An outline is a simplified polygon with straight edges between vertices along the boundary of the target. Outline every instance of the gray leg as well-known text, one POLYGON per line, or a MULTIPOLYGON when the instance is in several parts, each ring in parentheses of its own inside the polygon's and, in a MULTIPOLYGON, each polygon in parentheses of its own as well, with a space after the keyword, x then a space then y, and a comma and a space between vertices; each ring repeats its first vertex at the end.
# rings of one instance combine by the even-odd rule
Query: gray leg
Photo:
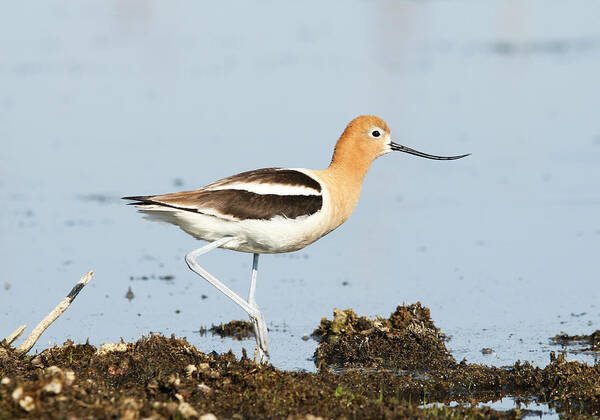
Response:
MULTIPOLYGON (((185 258, 186 262, 190 269, 202 277, 214 286, 220 291, 240 306, 249 316, 252 321, 256 324, 262 322, 266 333, 266 325, 262 314, 257 307, 251 305, 229 288, 223 283, 208 272, 197 263, 197 258, 210 251, 223 245, 233 239, 232 237, 225 237, 208 244, 187 254, 185 258)), ((268 343, 265 335, 257 334, 256 338, 261 361, 265 355, 268 359, 268 343)), ((253 274, 253 281, 255 281, 255 277, 253 274)))
POLYGON ((253 306, 256 305, 255 297, 256 285, 256 278, 257 278, 259 254, 254 253, 253 256, 252 272, 250 289, 249 290, 248 303, 253 306))
MULTIPOLYGON (((268 330, 263 316, 256 302, 255 296, 258 267, 259 254, 255 253, 253 256, 253 260, 251 282, 248 299, 249 305, 259 312, 260 316, 258 317, 254 317, 250 316, 250 319, 253 323, 255 335, 257 339, 257 343, 262 343, 258 345, 259 351, 265 348, 268 356, 268 330)), ((262 360, 263 354, 259 354, 259 355, 262 360)))

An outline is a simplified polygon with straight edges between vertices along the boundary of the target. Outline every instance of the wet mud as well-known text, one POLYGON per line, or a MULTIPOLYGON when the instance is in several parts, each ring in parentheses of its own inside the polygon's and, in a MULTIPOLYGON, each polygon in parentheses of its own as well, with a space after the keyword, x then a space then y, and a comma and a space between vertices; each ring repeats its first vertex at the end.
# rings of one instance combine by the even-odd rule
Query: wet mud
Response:
POLYGON ((217 418, 239 419, 258 418, 314 419, 323 418, 519 418, 537 413, 522 409, 497 411, 487 407, 476 407, 476 403, 493 401, 509 396, 525 401, 546 402, 559 413, 575 418, 600 415, 600 367, 565 361, 564 353, 554 357, 544 369, 518 362, 507 368, 490 367, 455 361, 445 347, 443 335, 432 322, 427 308, 417 304, 398 308, 390 317, 371 320, 348 311, 336 311, 333 320, 323 320, 315 333, 320 339, 315 361, 320 367, 318 373, 280 371, 270 365, 257 365, 244 354, 240 360, 232 354, 203 353, 183 339, 153 335, 133 343, 104 344, 100 348, 87 344, 68 343, 50 348, 37 355, 21 357, 5 346, 0 348, 0 418, 63 418, 67 417, 164 418, 217 418), (451 407, 443 404, 460 403, 451 407))

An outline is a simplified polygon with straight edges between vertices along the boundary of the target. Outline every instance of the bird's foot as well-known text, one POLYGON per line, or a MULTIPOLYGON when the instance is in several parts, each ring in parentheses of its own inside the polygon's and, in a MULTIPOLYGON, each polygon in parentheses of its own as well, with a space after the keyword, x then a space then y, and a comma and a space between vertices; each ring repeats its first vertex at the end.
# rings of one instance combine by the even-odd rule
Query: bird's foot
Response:
POLYGON ((255 351, 255 363, 258 359, 258 363, 264 363, 268 362, 269 356, 268 331, 264 318, 261 312, 256 307, 257 311, 256 316, 250 316, 250 320, 252 321, 257 345, 257 349, 255 351))
POLYGON ((254 352, 254 363, 258 365, 261 364, 266 363, 264 364, 268 363, 269 359, 268 355, 265 354, 263 350, 257 347, 254 352))

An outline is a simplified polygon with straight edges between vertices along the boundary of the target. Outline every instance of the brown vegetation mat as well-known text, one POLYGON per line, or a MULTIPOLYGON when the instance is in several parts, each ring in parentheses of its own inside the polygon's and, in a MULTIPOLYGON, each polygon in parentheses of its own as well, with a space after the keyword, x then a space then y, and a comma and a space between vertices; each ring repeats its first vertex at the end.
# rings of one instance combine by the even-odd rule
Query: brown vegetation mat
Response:
POLYGON ((418 302, 409 306, 400 306, 387 318, 378 317, 374 319, 369 319, 363 316, 359 317, 351 309, 345 310, 334 309, 334 320, 322 319, 319 327, 312 334, 320 343, 315 353, 316 366, 329 365, 346 368, 353 367, 404 370, 412 371, 419 370, 439 370, 453 366, 457 363, 445 347, 444 336, 431 320, 429 310, 418 302))
POLYGON ((356 372, 341 375, 325 372, 318 374, 280 371, 270 366, 258 366, 245 357, 238 361, 233 354, 205 355, 184 340, 155 335, 135 342, 114 345, 112 351, 98 351, 94 346, 69 343, 46 350, 31 360, 24 360, 5 350, 0 357, 0 418, 20 418, 28 415, 35 418, 93 417, 158 418, 193 418, 212 412, 220 418, 306 418, 307 414, 335 417, 391 418, 398 417, 427 418, 499 418, 518 418, 518 412, 499 413, 488 408, 444 407, 419 408, 419 404, 430 395, 428 382, 387 374, 364 374, 356 372))
MULTIPOLYGON (((412 344, 404 344, 399 370, 376 370, 372 354, 365 356, 369 369, 348 368, 342 373, 332 373, 325 363, 318 373, 280 371, 271 366, 258 366, 244 356, 240 361, 231 353, 220 355, 202 353, 183 339, 167 338, 157 335, 134 342, 104 345, 99 349, 89 344, 77 345, 70 342, 48 349, 33 357, 19 357, 10 349, 0 347, 0 418, 83 418, 195 418, 211 412, 220 418, 310 418, 308 414, 329 418, 518 418, 527 412, 518 410, 502 411, 472 407, 472 403, 495 400, 505 396, 547 402, 560 413, 580 417, 600 414, 600 366, 593 367, 576 362, 567 362, 560 356, 543 369, 520 363, 506 369, 455 362, 447 353, 442 339, 432 342, 435 328, 425 307, 412 305, 398 309, 388 320, 391 330, 385 331, 380 327, 367 327, 363 320, 349 323, 361 337, 382 336, 395 340, 402 329, 410 330, 415 337, 403 336, 412 344), (438 355, 429 356, 434 368, 408 358, 427 356, 417 348, 419 342, 438 355), (462 402, 465 406, 451 407, 437 406, 422 408, 423 403, 448 403, 452 401, 462 402), (416 329, 414 316, 422 325, 422 330, 416 329), (421 366, 416 371, 409 366, 421 366)), ((321 323, 322 339, 338 327, 321 323)), ((338 338, 337 343, 344 342, 347 338, 338 338)), ((349 356, 357 357, 354 350, 349 356)))

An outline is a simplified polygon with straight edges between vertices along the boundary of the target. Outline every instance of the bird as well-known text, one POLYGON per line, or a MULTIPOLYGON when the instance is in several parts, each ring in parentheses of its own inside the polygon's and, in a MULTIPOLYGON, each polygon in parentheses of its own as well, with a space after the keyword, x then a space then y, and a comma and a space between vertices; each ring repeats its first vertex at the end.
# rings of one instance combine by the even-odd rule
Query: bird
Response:
POLYGON ((300 250, 336 229, 347 220, 358 203, 364 178, 375 159, 394 150, 433 160, 456 160, 471 155, 440 156, 424 153, 392 141, 390 129, 383 119, 372 115, 363 115, 355 118, 348 124, 336 143, 330 165, 322 170, 274 167, 247 171, 217 181, 196 190, 157 195, 122 197, 150 219, 174 224, 193 237, 209 243, 188 253, 185 258, 188 267, 222 292, 247 313, 253 326, 256 342, 255 358, 261 363, 269 360, 268 328, 256 300, 256 290, 259 255, 264 254, 286 253, 300 250), (243 298, 198 264, 199 257, 216 248, 220 248, 253 254, 251 277, 248 298, 243 298))

